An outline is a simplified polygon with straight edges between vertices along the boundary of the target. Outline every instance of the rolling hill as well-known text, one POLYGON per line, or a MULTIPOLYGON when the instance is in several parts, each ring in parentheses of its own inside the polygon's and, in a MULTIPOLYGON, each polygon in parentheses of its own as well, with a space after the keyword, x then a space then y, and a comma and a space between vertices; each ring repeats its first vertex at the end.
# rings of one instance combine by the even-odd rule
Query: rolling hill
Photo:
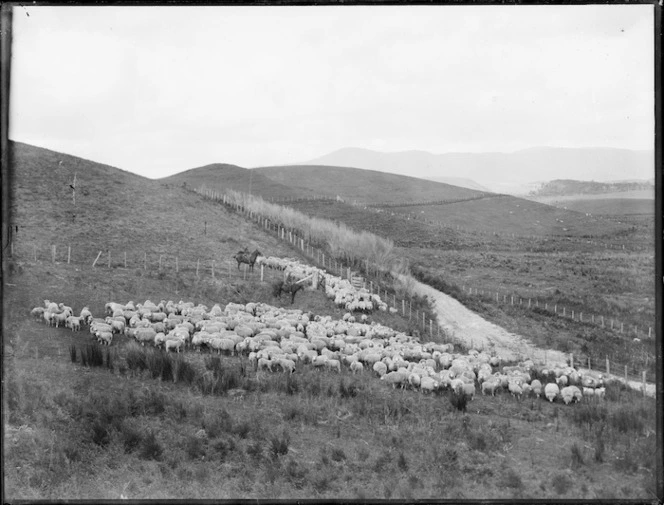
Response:
POLYGON ((409 203, 414 201, 455 200, 481 196, 482 192, 438 182, 434 182, 412 177, 371 170, 334 166, 297 166, 286 166, 262 167, 253 170, 281 184, 297 188, 303 191, 311 191, 333 197, 338 195, 347 200, 371 204, 376 203, 409 203))
POLYGON ((13 228, 17 252, 32 255, 33 246, 50 258, 49 250, 52 244, 61 249, 71 244, 72 260, 92 264, 99 251, 111 251, 117 257, 126 251, 129 262, 143 264, 144 255, 178 255, 181 261, 196 262, 197 258, 220 261, 226 261, 243 246, 257 247, 266 255, 288 256, 293 254, 292 250, 241 217, 173 182, 147 179, 119 169, 80 158, 17 142, 9 142, 12 199, 9 223, 13 228), (76 173, 76 205, 74 205, 70 186, 76 173))
POLYGON ((273 199, 277 200, 282 199, 297 198, 310 195, 311 191, 304 188, 296 189, 290 186, 281 184, 256 171, 229 164, 213 164, 192 169, 161 179, 162 182, 178 185, 183 185, 195 189, 201 187, 221 191, 228 189, 259 195, 268 200, 273 199))
POLYGON ((461 177, 470 179, 494 192, 516 194, 527 194, 534 182, 565 178, 571 179, 580 177, 601 181, 634 178, 651 179, 654 173, 654 156, 652 151, 636 151, 608 148, 570 148, 537 147, 509 153, 454 153, 434 154, 424 151, 409 151, 388 153, 356 148, 344 148, 298 165, 328 165, 377 170, 423 178, 438 177, 461 177))
MULTIPOLYGON (((578 212, 562 209, 512 196, 487 193, 411 177, 368 170, 339 167, 313 166, 283 166, 253 169, 284 185, 301 187, 319 194, 339 195, 346 203, 358 202, 364 205, 380 206, 384 208, 387 216, 394 213, 439 222, 468 231, 493 232, 504 234, 527 235, 604 235, 623 230, 624 226, 609 222, 578 212)), ((336 220, 342 215, 353 221, 366 223, 379 219, 374 213, 372 218, 363 217, 351 218, 352 212, 363 212, 362 206, 348 209, 333 209, 328 206, 324 212, 332 212, 336 220)), ((424 233, 420 240, 427 240, 431 238, 428 233, 424 233)), ((374 231, 373 226, 363 228, 374 231)), ((381 227, 383 231, 390 228, 381 227)))

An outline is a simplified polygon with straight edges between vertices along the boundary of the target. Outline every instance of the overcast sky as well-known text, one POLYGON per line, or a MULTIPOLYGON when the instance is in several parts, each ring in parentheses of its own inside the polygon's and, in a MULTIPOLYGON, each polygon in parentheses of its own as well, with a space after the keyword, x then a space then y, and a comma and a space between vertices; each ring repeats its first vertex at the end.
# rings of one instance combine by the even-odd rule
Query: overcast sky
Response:
POLYGON ((654 131, 653 5, 523 6, 160 7, 15 7, 11 79, 10 138, 104 163, 150 177, 161 177, 216 161, 250 167, 304 161, 343 147, 361 147, 390 152, 415 149, 434 153, 499 151, 509 152, 534 146, 652 148, 654 131))

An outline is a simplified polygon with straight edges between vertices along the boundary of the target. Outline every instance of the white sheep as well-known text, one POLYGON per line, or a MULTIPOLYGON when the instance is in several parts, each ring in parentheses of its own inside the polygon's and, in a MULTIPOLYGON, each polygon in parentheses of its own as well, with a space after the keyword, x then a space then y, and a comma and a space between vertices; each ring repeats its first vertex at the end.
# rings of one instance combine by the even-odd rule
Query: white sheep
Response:
POLYGON ((552 403, 555 399, 560 393, 560 391, 558 385, 554 383, 547 383, 544 390, 545 396, 552 403))

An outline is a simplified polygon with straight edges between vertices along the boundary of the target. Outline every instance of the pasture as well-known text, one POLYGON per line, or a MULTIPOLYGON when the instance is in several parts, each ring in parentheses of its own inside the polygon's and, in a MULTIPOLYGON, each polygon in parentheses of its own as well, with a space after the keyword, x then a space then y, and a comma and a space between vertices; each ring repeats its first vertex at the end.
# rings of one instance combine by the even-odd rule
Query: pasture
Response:
MULTIPOLYGON (((618 384, 607 386, 605 400, 587 399, 572 405, 530 397, 518 400, 506 391, 494 397, 478 395, 464 407, 448 390, 428 395, 414 389, 393 389, 368 371, 362 373, 319 371, 298 363, 295 375, 255 371, 247 358, 187 350, 179 355, 137 345, 128 337, 117 335, 110 346, 99 347, 87 332, 51 327, 30 317, 30 309, 48 299, 71 305, 77 314, 84 305, 100 317, 107 301, 184 300, 207 305, 258 302, 340 318, 345 314, 319 290, 296 293, 295 300, 275 298, 271 282, 260 282, 258 275, 195 275, 196 259, 229 261, 243 247, 275 256, 306 259, 301 252, 238 213, 206 199, 179 184, 151 181, 102 165, 21 144, 12 144, 13 190, 11 225, 16 227, 14 258, 3 258, 3 352, 4 493, 8 500, 71 499, 247 498, 446 499, 656 499, 655 401, 618 384), (91 266, 99 251, 112 251, 114 264, 91 266), (78 172, 76 207, 68 188, 73 172, 78 172), (60 255, 53 262, 49 250, 56 243, 60 255), (62 251, 72 245, 71 263, 67 263, 62 251), (218 385, 210 389, 203 378, 212 376, 218 385), (159 257, 168 257, 168 264, 155 268, 159 257), (123 266, 122 253, 127 253, 129 267, 123 266)), ((398 250, 419 273, 464 282, 509 283, 515 289, 538 289, 569 268, 561 259, 580 245, 563 237, 540 244, 549 255, 531 251, 533 245, 479 232, 445 230, 434 236, 428 223, 391 218, 385 213, 361 213, 355 206, 302 203, 329 219, 337 219, 360 231, 374 225, 401 245, 418 245, 398 250)), ((586 243, 574 274, 559 285, 558 299, 587 304, 623 300, 625 315, 653 310, 652 293, 648 291, 649 257, 616 252, 600 263, 602 250, 586 243), (583 295, 598 281, 603 294, 594 300, 583 295), (616 268, 620 264, 632 277, 626 281, 616 268), (620 297, 635 292, 642 300, 620 297)), ((579 332, 570 338, 578 346, 591 340, 567 321, 551 324, 525 312, 502 310, 469 298, 465 301, 483 315, 549 346, 563 345, 562 332, 579 332)), ((395 314, 376 310, 370 319, 411 335, 418 324, 395 314)), ((628 241, 648 227, 614 220, 606 226, 625 232, 618 239, 628 241)), ((413 297, 413 310, 428 310, 428 301, 413 297)))
MULTIPOLYGON (((219 369, 227 384, 212 394, 201 389, 195 381, 153 378, 153 370, 132 370, 128 358, 135 352, 128 338, 121 336, 101 352, 102 366, 83 366, 79 353, 91 343, 89 333, 49 327, 28 317, 29 308, 45 297, 69 303, 76 310, 87 304, 94 314, 100 314, 110 292, 114 300, 183 299, 207 303, 237 300, 234 290, 222 285, 217 291, 194 278, 183 279, 177 296, 164 280, 117 269, 104 272, 84 267, 74 274, 70 265, 16 265, 7 281, 14 286, 5 298, 5 469, 5 496, 12 499, 271 498, 395 498, 405 500, 421 498, 652 498, 654 490, 654 402, 617 385, 602 403, 590 400, 571 406, 533 398, 517 401, 508 393, 472 399, 464 413, 453 406, 450 393, 428 396, 417 391, 393 389, 367 372, 354 376, 345 367, 341 373, 321 372, 299 365, 295 375, 255 372, 244 358, 188 352, 181 356, 196 374, 219 369), (72 363, 71 346, 78 350, 76 362, 72 363), (245 392, 240 400, 233 394, 238 388, 245 392)), ((340 313, 319 291, 296 301, 296 307, 323 313, 340 313)), ((274 301, 267 287, 248 283, 236 287, 249 299, 274 301)), ((166 354, 161 350, 141 349, 137 352, 166 354)))

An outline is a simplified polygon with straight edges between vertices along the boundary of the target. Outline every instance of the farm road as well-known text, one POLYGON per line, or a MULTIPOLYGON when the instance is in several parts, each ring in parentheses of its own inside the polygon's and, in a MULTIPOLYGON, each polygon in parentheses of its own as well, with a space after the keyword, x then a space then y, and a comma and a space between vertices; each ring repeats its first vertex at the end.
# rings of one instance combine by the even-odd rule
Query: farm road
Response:
POLYGON ((544 350, 536 347, 523 337, 509 332, 501 327, 491 323, 467 308, 455 299, 433 288, 414 279, 406 281, 402 279, 407 283, 414 282, 413 288, 420 295, 425 295, 432 301, 435 308, 439 324, 448 334, 470 347, 493 351, 506 360, 532 359, 536 363, 549 364, 560 363, 565 364, 567 356, 563 352, 552 350, 544 350))
MULTIPOLYGON (((532 345, 528 340, 521 336, 508 332, 503 328, 490 322, 468 309, 454 298, 414 279, 407 281, 401 276, 403 283, 413 283, 414 290, 420 295, 425 295, 434 302, 439 324, 447 333, 468 346, 493 351, 504 359, 509 360, 530 358, 536 363, 551 365, 555 363, 566 363, 567 355, 559 351, 541 349, 532 345)), ((656 384, 646 383, 646 395, 654 397, 656 393, 656 384)), ((642 383, 638 381, 627 381, 630 387, 641 391, 642 383)), ((611 376, 616 379, 623 380, 620 376, 611 376)))

